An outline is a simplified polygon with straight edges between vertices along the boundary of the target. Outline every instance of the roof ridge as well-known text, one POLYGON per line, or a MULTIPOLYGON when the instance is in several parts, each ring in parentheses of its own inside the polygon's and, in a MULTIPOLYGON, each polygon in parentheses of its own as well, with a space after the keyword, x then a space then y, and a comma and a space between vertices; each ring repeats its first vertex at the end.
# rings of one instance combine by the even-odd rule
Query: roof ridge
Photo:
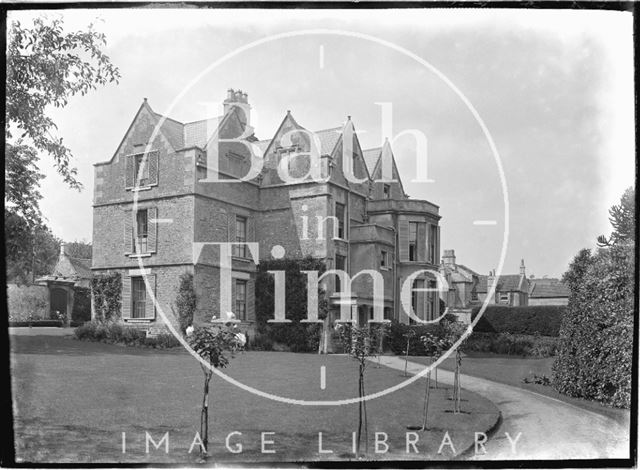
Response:
POLYGON ((183 125, 192 124, 200 122, 202 122, 214 119, 220 119, 224 117, 224 115, 218 115, 220 116, 215 116, 207 118, 192 121, 184 122, 183 125))
POLYGON ((154 111, 152 111, 156 116, 157 117, 164 118, 165 120, 169 120, 181 125, 184 125, 184 123, 168 116, 163 115, 154 111))
POLYGON ((329 131, 336 130, 340 130, 344 127, 340 126, 336 126, 336 127, 327 128, 313 131, 311 132, 317 133, 329 131))

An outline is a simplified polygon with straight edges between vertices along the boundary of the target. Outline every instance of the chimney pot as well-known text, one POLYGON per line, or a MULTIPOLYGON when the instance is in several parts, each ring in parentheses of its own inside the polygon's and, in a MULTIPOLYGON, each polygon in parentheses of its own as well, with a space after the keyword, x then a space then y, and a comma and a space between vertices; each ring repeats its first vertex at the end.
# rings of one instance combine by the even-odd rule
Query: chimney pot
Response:
POLYGON ((234 97, 234 90, 231 88, 230 87, 227 91, 227 96, 226 100, 229 101, 233 101, 234 97))
POLYGON ((65 243, 63 242, 61 242, 60 247, 60 255, 65 255, 65 243))

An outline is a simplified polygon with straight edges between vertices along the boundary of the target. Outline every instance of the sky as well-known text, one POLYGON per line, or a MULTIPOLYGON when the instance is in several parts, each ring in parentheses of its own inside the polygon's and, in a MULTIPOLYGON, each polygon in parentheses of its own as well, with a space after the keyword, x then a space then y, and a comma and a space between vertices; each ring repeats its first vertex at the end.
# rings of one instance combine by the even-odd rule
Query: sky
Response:
MULTIPOLYGON (((559 277, 580 248, 594 247, 597 235, 610 233, 608 209, 635 180, 632 16, 628 12, 551 10, 454 10, 432 9, 388 10, 270 10, 156 9, 62 10, 46 14, 63 17, 67 30, 83 29, 91 22, 108 37, 105 51, 123 75, 119 82, 71 99, 65 108, 49 110, 61 136, 72 151, 84 189, 81 193, 67 188, 53 168, 51 158, 43 156, 42 210, 54 234, 68 241, 92 239, 93 164, 111 159, 144 97, 155 111, 185 122, 216 116, 229 87, 246 91, 252 110, 251 121, 260 140, 272 137, 288 109, 304 128, 316 130, 339 126, 351 115, 363 148, 377 147, 387 138, 409 130, 426 137, 427 155, 416 151, 415 139, 406 133, 392 143, 405 190, 412 198, 425 199, 441 207, 441 249, 455 249, 457 261, 484 275, 498 266, 507 230, 508 238, 503 273, 517 273, 521 258, 525 260, 527 275, 559 277), (418 158, 427 158, 429 182, 413 182, 418 158), (382 109, 392 107, 392 130, 382 128, 382 109), (508 200, 509 223, 506 227, 504 201, 508 200), (488 135, 498 151, 494 156, 488 135), (496 221, 491 226, 476 221, 496 221)), ((37 12, 11 12, 9 17, 27 24, 37 12)))

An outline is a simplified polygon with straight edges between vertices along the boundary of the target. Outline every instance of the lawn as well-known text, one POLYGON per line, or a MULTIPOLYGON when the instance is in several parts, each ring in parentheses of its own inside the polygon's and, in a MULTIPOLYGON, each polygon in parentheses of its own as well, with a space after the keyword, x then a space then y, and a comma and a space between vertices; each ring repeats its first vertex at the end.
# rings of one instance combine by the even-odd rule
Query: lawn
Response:
MULTIPOLYGON (((560 394, 551 386, 546 386, 538 384, 526 384, 522 382, 523 377, 532 378, 534 374, 551 378, 551 368, 555 357, 536 358, 476 352, 470 351, 462 361, 462 373, 468 375, 506 384, 525 389, 566 402, 579 407, 602 414, 615 420, 622 424, 627 425, 629 421, 629 410, 613 408, 602 405, 597 402, 570 397, 560 394)), ((453 371, 455 366, 454 358, 447 358, 441 367, 446 370, 453 371)), ((408 360, 423 364, 429 364, 431 359, 424 357, 411 356, 408 360)))
MULTIPOLYGON (((17 458, 29 462, 198 462, 197 452, 188 452, 198 428, 202 386, 202 371, 194 359, 182 350, 161 351, 130 348, 49 336, 11 336, 11 359, 17 458), (145 432, 157 442, 169 431, 169 453, 150 447, 150 453, 145 452, 145 432), (126 434, 126 453, 122 452, 122 432, 126 434)), ((212 461, 227 463, 351 459, 351 434, 357 426, 357 404, 337 406, 299 406, 277 402, 254 395, 214 376, 212 381, 211 442, 212 461), (276 454, 261 453, 261 432, 274 432, 264 438, 275 442, 265 446, 276 454), (242 453, 232 454, 225 446, 225 439, 231 432, 230 447, 236 449, 237 442, 243 445, 242 453), (318 454, 318 432, 323 432, 323 448, 334 452, 330 454, 318 454)), ((453 456, 450 446, 444 446, 443 454, 436 454, 447 431, 458 454, 472 444, 475 432, 486 431, 498 420, 498 410, 490 401, 467 391, 462 414, 453 414, 449 389, 432 390, 429 418, 432 430, 420 434, 416 453, 406 453, 406 426, 420 424, 425 381, 418 381, 395 392, 367 402, 369 422, 369 459, 447 459, 453 456), (374 454, 374 432, 385 432, 388 436, 389 451, 384 454, 374 454)), ((267 392, 298 399, 313 400, 334 400, 354 397, 357 390, 357 363, 345 356, 262 352, 246 352, 235 357, 226 371, 237 380, 267 392), (326 367, 326 389, 320 387, 320 366, 326 367)), ((381 390, 405 380, 400 372, 371 364, 367 369, 367 393, 381 390)))

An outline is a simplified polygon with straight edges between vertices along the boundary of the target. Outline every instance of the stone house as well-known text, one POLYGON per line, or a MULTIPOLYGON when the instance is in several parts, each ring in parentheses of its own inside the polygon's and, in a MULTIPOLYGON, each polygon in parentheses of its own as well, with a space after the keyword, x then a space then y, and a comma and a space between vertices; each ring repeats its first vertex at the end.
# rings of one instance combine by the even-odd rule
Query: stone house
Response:
MULTIPOLYGON (((281 246, 289 258, 313 257, 324 260, 328 268, 343 269, 353 277, 363 269, 380 271, 385 287, 373 293, 371 278, 363 274, 354 278, 350 297, 345 297, 339 278, 327 277, 322 280, 331 307, 330 320, 338 318, 340 305, 349 303, 354 320, 362 323, 372 318, 374 295, 384 303, 384 318, 410 322, 400 300, 400 287, 414 271, 439 268, 439 207, 428 201, 409 199, 405 193, 389 142, 376 149, 362 150, 351 118, 344 125, 309 133, 288 110, 272 138, 259 141, 250 125, 250 107, 245 92, 229 90, 224 103, 224 114, 218 118, 184 123, 155 113, 145 98, 111 159, 96 164, 93 210, 93 273, 120 272, 123 278, 122 321, 145 329, 162 323, 162 313, 171 321, 180 274, 193 272, 198 300, 195 322, 209 322, 214 315, 221 317, 220 292, 231 292, 231 305, 226 305, 249 331, 255 319, 254 286, 258 261, 281 254, 281 246), (257 243, 255 250, 239 245, 233 247, 230 279, 221 278, 221 250, 215 242, 257 243), (307 155, 310 151, 318 151, 322 183, 304 176, 312 166, 307 155), (297 182, 283 181, 277 169, 284 165, 297 182), (349 159, 344 164, 359 181, 348 180, 343 169, 343 156, 349 159), (255 161, 262 163, 262 170, 252 175, 255 161), (382 181, 383 168, 393 176, 382 181)), ((419 318, 428 319, 438 316, 438 292, 411 292, 411 305, 419 318)), ((434 276, 422 272, 413 283, 414 287, 436 288, 434 276)))
MULTIPOLYGON (((488 291, 495 279, 495 271, 491 271, 488 276, 481 275, 464 265, 457 263, 454 250, 444 250, 440 271, 446 278, 449 289, 448 293, 441 294, 447 305, 454 309, 469 311, 473 307, 483 303, 487 297, 488 291)), ((533 279, 526 278, 526 268, 523 259, 521 261, 519 274, 506 274, 499 276, 496 287, 495 294, 489 301, 489 305, 521 306, 534 305, 530 301, 533 279)))

